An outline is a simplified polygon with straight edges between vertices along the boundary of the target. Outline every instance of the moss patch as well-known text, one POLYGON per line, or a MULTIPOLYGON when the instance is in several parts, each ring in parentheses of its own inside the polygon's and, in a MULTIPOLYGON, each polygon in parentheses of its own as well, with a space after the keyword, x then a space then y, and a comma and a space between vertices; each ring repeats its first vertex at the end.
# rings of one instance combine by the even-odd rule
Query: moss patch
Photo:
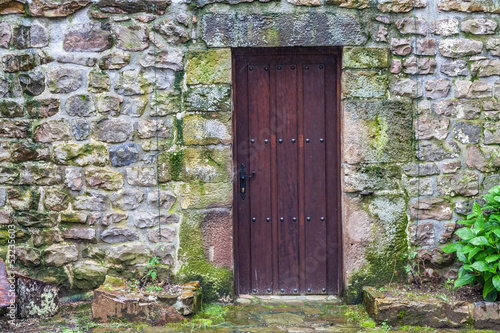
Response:
POLYGON ((187 54, 186 74, 187 84, 203 84, 226 83, 231 83, 231 53, 230 49, 215 49, 217 50, 197 51, 191 52, 187 54))
POLYGON ((184 215, 183 222, 180 227, 179 236, 179 247, 178 258, 180 265, 176 278, 182 282, 195 281, 199 281, 202 287, 203 297, 205 301, 212 301, 228 295, 232 296, 233 292, 233 272, 227 268, 216 267, 208 262, 205 256, 201 232, 199 226, 205 215, 203 212, 191 212, 184 215))

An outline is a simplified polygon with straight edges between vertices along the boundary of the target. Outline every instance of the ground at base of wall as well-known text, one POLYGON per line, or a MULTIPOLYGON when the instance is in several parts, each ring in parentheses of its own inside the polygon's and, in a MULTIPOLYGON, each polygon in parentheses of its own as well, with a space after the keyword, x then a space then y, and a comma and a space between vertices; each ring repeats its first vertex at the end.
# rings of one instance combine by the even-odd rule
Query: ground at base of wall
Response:
POLYGON ((365 332, 474 332, 490 333, 494 331, 464 330, 436 330, 428 327, 408 326, 393 328, 386 324, 376 326, 374 321, 370 319, 361 305, 346 306, 340 302, 332 304, 311 301, 295 300, 259 299, 255 298, 244 304, 235 305, 231 304, 205 304, 202 310, 187 322, 180 324, 171 324, 161 327, 153 327, 145 324, 131 323, 125 321, 100 324, 91 321, 91 301, 61 304, 61 311, 54 317, 47 319, 18 321, 15 329, 9 328, 5 322, 6 318, 0 318, 0 332, 62 332, 66 333, 87 332, 142 332, 146 333, 161 332, 206 332, 229 333, 245 332, 262 333, 285 332, 342 332, 346 333, 365 332))
POLYGON ((462 289, 460 293, 453 293, 453 289, 446 292, 445 288, 437 288, 433 291, 426 292, 407 289, 401 286, 379 288, 367 287, 363 288, 365 310, 375 322, 390 325, 417 325, 425 322, 429 327, 440 328, 463 328, 496 329, 500 328, 500 302, 485 302, 471 289, 468 293, 462 289))

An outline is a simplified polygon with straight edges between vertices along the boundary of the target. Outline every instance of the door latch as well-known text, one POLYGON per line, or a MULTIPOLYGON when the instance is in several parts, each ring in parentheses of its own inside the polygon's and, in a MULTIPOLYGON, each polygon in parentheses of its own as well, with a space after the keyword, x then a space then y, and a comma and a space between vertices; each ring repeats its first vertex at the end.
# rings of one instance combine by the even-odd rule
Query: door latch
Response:
POLYGON ((244 164, 241 164, 240 169, 240 193, 242 200, 244 200, 246 196, 247 191, 246 180, 247 178, 251 178, 254 176, 255 172, 251 172, 251 174, 250 176, 246 174, 246 169, 244 164))

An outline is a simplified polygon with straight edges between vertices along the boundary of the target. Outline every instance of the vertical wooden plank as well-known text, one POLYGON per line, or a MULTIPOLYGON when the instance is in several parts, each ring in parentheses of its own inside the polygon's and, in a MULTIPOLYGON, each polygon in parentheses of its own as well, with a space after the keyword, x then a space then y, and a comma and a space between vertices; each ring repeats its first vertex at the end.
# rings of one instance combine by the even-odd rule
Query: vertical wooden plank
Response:
POLYGON ((298 170, 297 166, 298 162, 297 99, 297 72, 296 65, 282 64, 276 66, 276 108, 278 125, 277 130, 277 136, 278 140, 277 149, 278 181, 278 217, 284 219, 279 222, 279 288, 286 294, 294 293, 294 290, 299 288, 298 218, 298 170))
POLYGON ((249 161, 247 169, 248 174, 255 171, 254 175, 247 180, 248 186, 248 193, 251 207, 250 211, 251 225, 251 257, 252 265, 251 269, 252 289, 255 293, 263 294, 272 289, 272 230, 271 183, 270 168, 271 146, 270 141, 271 137, 270 124, 270 102, 269 65, 256 65, 248 64, 248 100, 249 122, 249 161))
POLYGON ((304 211, 306 217, 305 226, 305 275, 306 291, 313 293, 321 293, 323 288, 327 289, 327 255, 326 200, 326 172, 325 113, 325 69, 324 63, 303 64, 303 80, 304 136, 305 140, 304 147, 305 171, 304 211))
POLYGON ((333 294, 338 294, 341 285, 339 268, 340 264, 341 243, 340 214, 340 204, 341 200, 340 193, 340 152, 339 148, 340 142, 340 128, 338 104, 337 95, 338 97, 338 64, 336 58, 331 58, 325 64, 325 74, 328 79, 325 83, 326 111, 326 128, 327 128, 325 141, 326 145, 326 163, 327 167, 326 176, 326 182, 328 185, 326 190, 327 196, 327 216, 326 220, 327 224, 327 265, 328 285, 327 292, 333 294))
POLYGON ((251 278, 250 269, 251 265, 250 248, 250 210, 249 199, 243 200, 239 193, 239 164, 248 162, 248 128, 249 120, 248 116, 247 67, 245 64, 245 58, 240 56, 234 56, 234 67, 235 109, 235 125, 236 143, 233 148, 233 152, 235 157, 234 169, 234 190, 235 200, 237 204, 237 214, 235 226, 236 230, 235 258, 237 258, 237 276, 234 276, 238 283, 237 292, 240 294, 247 294, 251 292, 251 278))

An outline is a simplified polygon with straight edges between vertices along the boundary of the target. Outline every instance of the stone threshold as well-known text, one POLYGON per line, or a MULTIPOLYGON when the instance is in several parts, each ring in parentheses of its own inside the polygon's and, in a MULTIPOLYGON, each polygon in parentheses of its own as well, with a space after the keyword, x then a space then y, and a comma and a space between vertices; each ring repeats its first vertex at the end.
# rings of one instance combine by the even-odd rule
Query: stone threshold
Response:
POLYGON ((441 299, 435 298, 431 295, 425 297, 419 296, 412 296, 407 299, 402 297, 397 298, 393 297, 387 297, 377 289, 372 287, 364 287, 363 290, 365 308, 370 317, 379 324, 385 322, 390 325, 420 325, 424 324, 430 327, 437 328, 453 328, 472 327, 480 329, 498 329, 500 326, 500 302, 478 302, 472 303, 461 301, 446 301, 441 299))
POLYGON ((340 305, 344 304, 338 296, 334 295, 240 295, 236 298, 235 303, 237 305, 244 305, 257 302, 258 303, 272 303, 291 304, 299 302, 315 302, 330 305, 340 305))

